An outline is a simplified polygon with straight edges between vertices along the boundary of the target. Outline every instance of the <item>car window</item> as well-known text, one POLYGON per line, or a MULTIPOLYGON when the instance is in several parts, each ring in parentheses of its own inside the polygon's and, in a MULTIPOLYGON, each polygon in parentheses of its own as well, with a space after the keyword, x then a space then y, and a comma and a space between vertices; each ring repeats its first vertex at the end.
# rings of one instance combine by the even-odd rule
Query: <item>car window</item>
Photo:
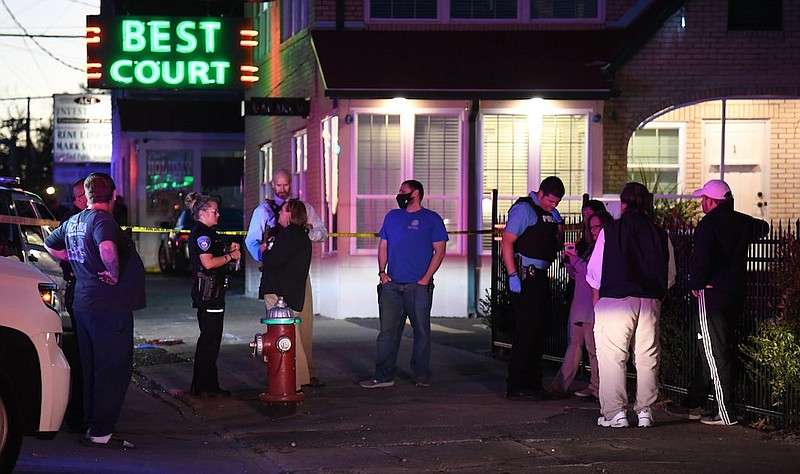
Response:
MULTIPOLYGON (((33 202, 36 211, 40 219, 56 221, 56 219, 53 215, 51 211, 42 203, 38 202, 33 202)), ((41 226, 45 238, 51 234, 53 229, 48 225, 41 226)))
POLYGON ((190 211, 184 209, 179 216, 177 220, 175 225, 175 229, 179 229, 180 230, 184 229, 188 230, 192 229, 195 222, 190 211))
MULTIPOLYGON (((22 247, 18 230, 18 225, 6 222, 0 222, 0 256, 7 257, 15 257, 21 261, 23 257, 22 252, 22 247)), ((0 195, 0 216, 14 216, 13 212, 11 208, 11 202, 9 197, 4 193, 0 195)))
MULTIPOLYGON (((23 237, 28 244, 32 245, 43 246, 44 244, 44 236, 41 227, 38 225, 27 225, 21 224, 20 227, 23 237)), ((15 200, 14 205, 18 217, 22 217, 34 219, 38 219, 38 217, 34 210, 33 201, 23 200, 15 200)))

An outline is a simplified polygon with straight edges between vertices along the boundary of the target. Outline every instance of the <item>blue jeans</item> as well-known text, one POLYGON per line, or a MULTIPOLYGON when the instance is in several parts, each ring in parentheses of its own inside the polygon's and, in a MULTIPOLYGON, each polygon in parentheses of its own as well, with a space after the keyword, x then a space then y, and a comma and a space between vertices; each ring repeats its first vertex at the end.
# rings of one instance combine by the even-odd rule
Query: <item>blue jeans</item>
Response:
POLYGON ((398 283, 390 281, 382 286, 379 298, 380 330, 377 340, 377 357, 375 379, 379 381, 391 381, 395 378, 397 357, 407 316, 411 323, 414 337, 411 368, 416 378, 430 378, 430 352, 431 348, 430 331, 430 315, 432 300, 432 288, 415 283, 398 283))

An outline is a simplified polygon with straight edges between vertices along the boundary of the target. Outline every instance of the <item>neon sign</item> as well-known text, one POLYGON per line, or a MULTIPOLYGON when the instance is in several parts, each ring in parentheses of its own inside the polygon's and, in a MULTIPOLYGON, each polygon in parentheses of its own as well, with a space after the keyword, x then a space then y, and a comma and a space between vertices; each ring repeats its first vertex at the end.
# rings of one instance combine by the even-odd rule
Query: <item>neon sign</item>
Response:
POLYGON ((190 88, 223 89, 247 87, 258 79, 258 68, 252 64, 252 48, 258 44, 256 39, 257 32, 249 28, 247 20, 240 18, 133 17, 127 16, 87 16, 87 83, 90 88, 190 88))

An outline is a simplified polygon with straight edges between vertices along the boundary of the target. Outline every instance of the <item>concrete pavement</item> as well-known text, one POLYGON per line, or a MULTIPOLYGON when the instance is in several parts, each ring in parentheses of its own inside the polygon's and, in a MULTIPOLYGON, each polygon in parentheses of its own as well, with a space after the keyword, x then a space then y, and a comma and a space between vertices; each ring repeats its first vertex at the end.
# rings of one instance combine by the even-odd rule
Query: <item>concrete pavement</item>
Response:
MULTIPOLYGON (((315 319, 314 359, 325 387, 305 389, 306 397, 294 416, 272 419, 257 395, 265 389, 264 363, 253 358, 248 343, 266 327, 258 323, 264 312, 262 302, 229 294, 224 341, 219 363, 221 385, 235 393, 231 399, 200 400, 187 396, 197 329, 188 296, 188 282, 179 278, 148 275, 148 309, 136 313, 136 333, 139 340, 182 339, 184 343, 137 351, 156 351, 150 359, 167 363, 138 366, 118 430, 139 445, 134 451, 113 452, 105 465, 109 470, 36 470, 36 457, 25 447, 34 446, 42 457, 55 441, 25 441, 19 472, 164 472, 170 464, 161 457, 183 462, 177 472, 331 472, 335 473, 450 472, 669 473, 797 472, 800 456, 797 443, 743 426, 717 427, 673 419, 660 406, 655 408, 655 428, 612 429, 596 427, 599 406, 575 398, 541 402, 514 402, 503 399, 506 363, 489 357, 489 332, 480 321, 467 319, 436 319, 433 324, 432 385, 427 388, 415 388, 408 366, 411 344, 409 329, 402 343, 398 364, 400 370, 394 387, 370 390, 359 388, 357 381, 372 376, 378 321, 315 319), (142 459, 148 459, 153 469, 127 468, 129 461, 143 467, 142 459)), ((50 461, 59 456, 86 454, 75 446, 74 452, 45 454, 50 461)), ((635 413, 628 416, 635 427, 635 413)))

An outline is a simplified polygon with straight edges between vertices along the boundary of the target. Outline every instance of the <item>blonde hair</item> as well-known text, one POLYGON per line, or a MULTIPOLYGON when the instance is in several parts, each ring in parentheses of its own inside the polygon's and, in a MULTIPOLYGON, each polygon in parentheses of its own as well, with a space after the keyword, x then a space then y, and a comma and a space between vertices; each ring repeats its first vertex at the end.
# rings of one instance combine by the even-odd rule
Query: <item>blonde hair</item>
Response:
POLYGON ((194 192, 190 192, 185 199, 185 204, 187 208, 191 211, 194 218, 196 221, 199 217, 199 212, 207 207, 210 202, 216 202, 216 200, 210 196, 194 192))

